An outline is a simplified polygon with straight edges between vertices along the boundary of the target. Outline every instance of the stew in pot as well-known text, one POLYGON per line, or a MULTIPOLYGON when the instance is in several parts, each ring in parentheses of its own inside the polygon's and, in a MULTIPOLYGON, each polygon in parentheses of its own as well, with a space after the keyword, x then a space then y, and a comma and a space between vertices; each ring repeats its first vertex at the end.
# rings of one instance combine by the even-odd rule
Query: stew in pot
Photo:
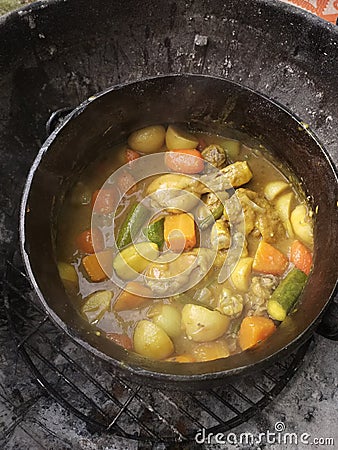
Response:
POLYGON ((151 359, 186 363, 212 360, 243 351, 267 339, 294 308, 312 267, 313 231, 312 214, 298 181, 262 146, 249 146, 240 141, 205 132, 188 131, 182 126, 153 125, 133 132, 126 142, 106 152, 84 171, 67 194, 58 219, 57 254, 60 276, 76 310, 93 326, 93 332, 100 333, 126 349, 151 359))

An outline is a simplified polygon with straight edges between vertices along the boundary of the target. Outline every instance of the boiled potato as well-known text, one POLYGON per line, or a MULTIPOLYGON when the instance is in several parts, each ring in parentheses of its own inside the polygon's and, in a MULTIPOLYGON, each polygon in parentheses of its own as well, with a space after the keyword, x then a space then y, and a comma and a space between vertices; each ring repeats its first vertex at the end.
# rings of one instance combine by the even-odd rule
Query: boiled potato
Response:
POLYGON ((289 237, 292 238, 294 237, 294 234, 292 226, 290 220, 291 206, 293 202, 294 196, 295 195, 291 192, 283 195, 277 199, 275 203, 275 207, 281 219, 289 237))
POLYGON ((298 237, 307 244, 311 246, 313 245, 313 233, 311 221, 306 207, 304 204, 300 204, 292 211, 290 220, 294 231, 297 236, 298 237))
POLYGON ((230 319, 217 311, 213 311, 201 306, 193 304, 187 304, 183 307, 182 314, 182 327, 185 331, 189 339, 191 339, 196 342, 206 342, 215 340, 221 336, 227 331, 230 321, 230 319))
POLYGON ((280 181, 274 181, 267 183, 267 184, 264 189, 264 196, 265 196, 267 200, 271 201, 275 199, 277 197, 289 187, 289 184, 283 181, 278 180, 280 181))
POLYGON ((165 138, 166 142, 166 145, 169 150, 184 149, 195 149, 198 144, 198 139, 194 136, 187 132, 182 130, 175 126, 169 125, 167 130, 165 138))
POLYGON ((164 330, 154 323, 147 320, 141 320, 137 325, 135 329, 133 338, 134 346, 134 350, 141 355, 145 357, 157 360, 168 358, 174 352, 174 346, 170 338, 164 330))
POLYGON ((59 262, 58 265, 58 269, 60 277, 63 281, 67 281, 73 283, 77 283, 78 281, 78 277, 75 269, 71 264, 63 262, 59 262))
POLYGON ((171 305, 163 304, 155 304, 150 310, 147 315, 152 321, 166 332, 168 336, 173 338, 179 336, 181 332, 181 315, 177 308, 171 305))
POLYGON ((230 353, 227 344, 223 341, 215 341, 213 342, 209 342, 200 344, 193 350, 193 355, 196 359, 196 361, 201 362, 208 361, 228 357, 230 353))
POLYGON ((164 127, 160 125, 156 125, 152 126, 149 126, 133 132, 128 139, 128 144, 133 150, 144 153, 152 153, 156 152, 160 150, 164 143, 166 133, 164 127))
POLYGON ((226 139, 228 140, 221 141, 220 144, 225 150, 229 158, 233 160, 234 159, 239 155, 241 144, 239 141, 230 139, 226 139))
POLYGON ((137 277, 139 273, 143 272, 151 263, 157 259, 159 252, 157 244, 150 242, 142 242, 134 245, 130 245, 119 252, 113 261, 113 267, 118 277, 124 280, 131 280, 137 277))
POLYGON ((112 292, 106 290, 104 291, 100 291, 93 294, 88 297, 85 302, 82 308, 82 312, 90 323, 93 323, 101 319, 106 311, 109 309, 111 302, 112 296, 112 292))
POLYGON ((282 222, 287 222, 290 218, 291 208, 292 202, 294 198, 294 194, 291 192, 286 194, 285 194, 278 198, 275 203, 275 207, 279 215, 282 222))
POLYGON ((235 288, 245 293, 248 289, 250 284, 250 278, 252 270, 253 258, 251 257, 246 257, 240 259, 237 264, 232 273, 230 278, 235 288))

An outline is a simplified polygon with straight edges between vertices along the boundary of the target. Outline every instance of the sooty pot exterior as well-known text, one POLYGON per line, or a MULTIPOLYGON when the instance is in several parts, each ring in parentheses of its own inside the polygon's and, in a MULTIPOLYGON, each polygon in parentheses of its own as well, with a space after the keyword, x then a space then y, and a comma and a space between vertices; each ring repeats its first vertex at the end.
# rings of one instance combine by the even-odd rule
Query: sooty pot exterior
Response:
POLYGON ((194 75, 158 77, 109 89, 86 102, 73 111, 62 126, 47 139, 32 167, 24 192, 21 215, 21 243, 26 267, 42 304, 57 324, 90 351, 112 363, 113 368, 153 384, 164 382, 177 388, 189 389, 210 387, 210 383, 222 383, 226 377, 235 375, 240 372, 255 370, 285 352, 289 352, 309 337, 328 303, 335 287, 336 275, 334 262, 338 220, 336 208, 337 178, 326 153, 308 128, 282 108, 260 95, 233 83, 217 78, 194 75), (58 274, 55 257, 55 226, 60 205, 64 196, 79 172, 98 155, 99 149, 124 140, 131 131, 153 123, 189 122, 192 127, 220 133, 229 128, 240 130, 257 139, 274 152, 279 159, 296 174, 317 213, 315 219, 315 237, 314 268, 303 294, 297 311, 286 319, 271 338, 256 348, 228 358, 205 363, 183 364, 153 362, 125 352, 122 348, 95 334, 75 311, 71 305, 58 274))

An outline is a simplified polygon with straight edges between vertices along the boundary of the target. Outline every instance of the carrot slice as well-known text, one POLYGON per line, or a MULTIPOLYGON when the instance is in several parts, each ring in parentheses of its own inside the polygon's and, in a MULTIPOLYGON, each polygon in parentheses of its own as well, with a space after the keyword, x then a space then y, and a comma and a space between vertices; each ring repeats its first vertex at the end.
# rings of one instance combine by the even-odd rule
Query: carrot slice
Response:
POLYGON ((132 281, 126 284, 125 288, 117 299, 114 305, 114 310, 119 311, 128 310, 137 308, 143 305, 148 302, 151 297, 152 299, 152 290, 138 282, 132 281), (134 293, 137 292, 138 294, 134 293))
POLYGON ((104 250, 104 238, 102 232, 97 228, 93 228, 84 231, 77 236, 76 241, 76 245, 79 250, 84 253, 89 253, 89 254, 104 250))
POLYGON ((108 214, 114 210, 118 198, 116 190, 113 188, 110 189, 106 188, 104 189, 96 190, 92 196, 92 203, 93 211, 100 214, 108 214))
POLYGON ((82 264, 90 279, 94 282, 99 282, 104 280, 108 278, 112 275, 112 270, 113 254, 112 250, 107 250, 92 254, 85 256, 82 260, 82 264))
POLYGON ((125 154, 125 156, 126 162, 130 164, 133 161, 139 158, 140 158, 141 155, 137 152, 131 149, 126 149, 125 154))
POLYGON ((126 334, 118 333, 106 333, 106 337, 116 343, 116 344, 121 346, 127 350, 131 350, 133 347, 132 340, 126 334))
POLYGON ((239 332, 239 343, 242 350, 245 350, 255 345, 259 342, 264 340, 272 334, 273 334, 276 329, 274 322, 270 319, 265 317, 257 316, 253 316, 251 317, 245 317, 242 322, 239 332))
POLYGON ((126 193, 128 195, 135 193, 137 189, 137 185, 134 178, 131 174, 127 172, 123 172, 119 177, 117 182, 118 186, 121 191, 122 194, 126 193))
POLYGON ((175 252, 179 252, 185 250, 192 249, 196 244, 196 237, 195 224, 192 215, 185 213, 166 216, 164 222, 164 238, 168 247, 175 252))
POLYGON ((194 149, 181 149, 175 150, 167 151, 165 155, 165 163, 168 168, 176 172, 188 174, 194 174, 203 171, 204 167, 204 162, 203 158, 198 150, 194 149))
POLYGON ((297 240, 296 240, 291 244, 290 260, 295 266, 297 268, 302 271, 307 275, 309 274, 312 266, 312 254, 308 248, 304 244, 297 240))
POLYGON ((261 241, 258 246, 254 259, 253 264, 253 270, 257 272, 266 273, 276 275, 282 275, 285 271, 288 265, 288 258, 281 252, 271 245, 263 241, 261 241))

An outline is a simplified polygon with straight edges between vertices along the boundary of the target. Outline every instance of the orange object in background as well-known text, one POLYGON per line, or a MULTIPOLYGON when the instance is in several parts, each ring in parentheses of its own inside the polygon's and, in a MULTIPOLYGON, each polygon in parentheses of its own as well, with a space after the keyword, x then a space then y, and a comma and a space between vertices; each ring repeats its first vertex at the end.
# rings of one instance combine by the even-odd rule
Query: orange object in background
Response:
POLYGON ((331 22, 335 24, 337 20, 338 16, 338 0, 280 0, 286 3, 292 4, 308 11, 327 21, 331 22))

